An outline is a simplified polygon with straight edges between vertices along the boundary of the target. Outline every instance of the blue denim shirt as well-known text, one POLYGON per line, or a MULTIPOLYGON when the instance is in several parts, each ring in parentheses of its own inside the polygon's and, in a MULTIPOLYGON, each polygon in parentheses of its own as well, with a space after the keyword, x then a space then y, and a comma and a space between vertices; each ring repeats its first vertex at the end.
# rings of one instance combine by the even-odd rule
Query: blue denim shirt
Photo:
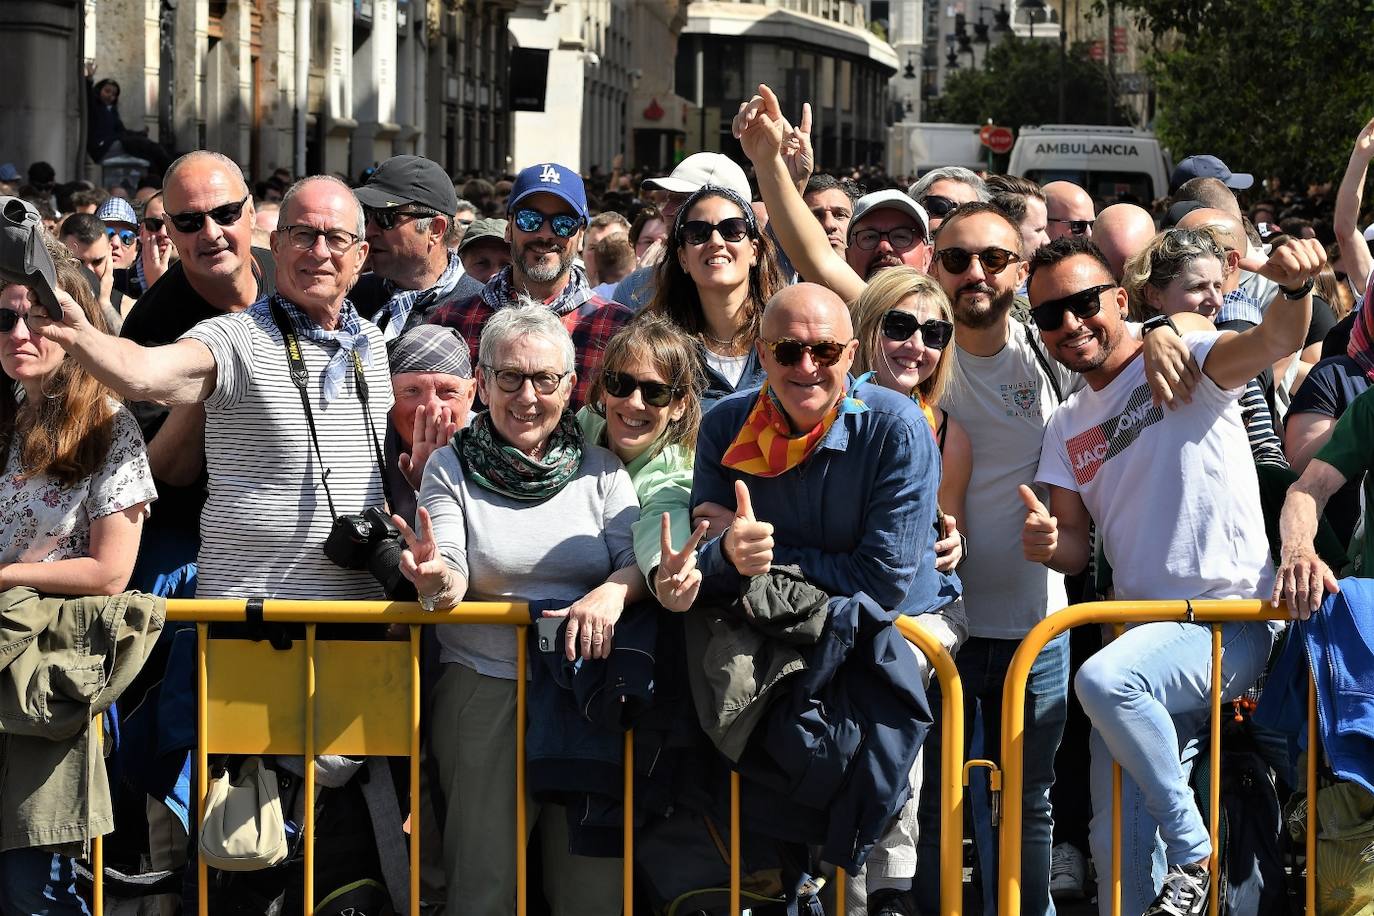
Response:
MULTIPOLYGON (((958 576, 935 570, 935 516, 940 473, 940 457, 925 418, 910 397, 864 382, 852 392, 869 410, 841 415, 806 462, 775 478, 756 477, 721 467, 721 456, 742 427, 758 395, 758 389, 738 392, 717 402, 702 420, 693 483, 692 506, 709 501, 734 508, 734 480, 745 479, 757 519, 774 524, 773 563, 798 565, 811 582, 836 597, 853 597, 862 591, 886 610, 914 616, 942 607, 962 594, 958 576)), ((703 543, 698 558, 706 591, 737 590, 740 576, 722 552, 722 537, 703 543)))

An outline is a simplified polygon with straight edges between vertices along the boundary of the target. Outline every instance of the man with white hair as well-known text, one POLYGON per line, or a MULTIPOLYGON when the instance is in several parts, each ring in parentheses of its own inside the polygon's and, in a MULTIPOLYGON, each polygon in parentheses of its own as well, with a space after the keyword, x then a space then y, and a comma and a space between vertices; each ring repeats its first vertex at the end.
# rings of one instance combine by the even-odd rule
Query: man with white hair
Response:
POLYGON ((931 232, 937 230, 945 217, 959 205, 976 201, 987 202, 991 201, 991 194, 985 182, 975 173, 963 167, 951 166, 931 170, 908 188, 908 194, 924 208, 928 216, 931 232))

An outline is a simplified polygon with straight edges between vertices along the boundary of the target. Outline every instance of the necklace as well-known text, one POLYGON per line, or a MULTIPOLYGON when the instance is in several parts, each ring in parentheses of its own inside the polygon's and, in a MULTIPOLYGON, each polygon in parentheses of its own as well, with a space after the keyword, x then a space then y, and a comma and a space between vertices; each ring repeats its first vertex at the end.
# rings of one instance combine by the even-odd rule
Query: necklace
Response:
POLYGON ((736 344, 734 338, 724 339, 718 338, 703 330, 701 333, 704 339, 719 346, 735 348, 736 344))

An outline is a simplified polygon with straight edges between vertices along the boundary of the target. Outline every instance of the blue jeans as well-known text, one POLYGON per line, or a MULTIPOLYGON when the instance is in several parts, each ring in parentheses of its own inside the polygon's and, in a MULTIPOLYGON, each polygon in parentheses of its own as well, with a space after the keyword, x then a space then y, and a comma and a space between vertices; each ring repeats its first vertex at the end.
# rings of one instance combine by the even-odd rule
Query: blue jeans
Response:
MULTIPOLYGON (((1211 699, 1211 639, 1209 626, 1187 623, 1163 622, 1138 625, 1104 647, 1084 664, 1075 678, 1075 691, 1094 728, 1091 737, 1091 788, 1093 804, 1090 841, 1098 872, 1099 910, 1103 915, 1111 912, 1112 795, 1111 765, 1113 758, 1122 765, 1122 913, 1141 913, 1156 897, 1168 866, 1198 862, 1211 853, 1210 840, 1187 778, 1199 736, 1208 723, 1211 699)), ((1223 624, 1221 684, 1224 702, 1239 696, 1257 680, 1267 661, 1276 631, 1267 621, 1223 624)))
POLYGON ((75 890, 73 864, 71 859, 37 847, 6 850, 0 853, 0 916, 89 916, 89 908, 75 890))
MULTIPOLYGON (((1027 683, 1023 771, 1022 912, 1028 916, 1054 916, 1055 908, 1049 893, 1049 872, 1053 825, 1049 796, 1054 779, 1053 760, 1062 736, 1068 708, 1069 643, 1067 632, 1048 642, 1031 668, 1027 683)), ((961 647, 955 659, 964 690, 966 751, 976 743, 981 745, 983 756, 999 763, 1003 691, 1006 674, 1020 641, 972 637, 961 647)), ((919 810, 920 834, 916 888, 920 912, 939 912, 939 776, 941 736, 938 689, 932 684, 931 708, 937 720, 922 749, 926 770, 919 810)), ((973 777, 974 834, 985 913, 996 914, 998 862, 997 834, 992 825, 987 803, 986 770, 978 770, 973 777)))

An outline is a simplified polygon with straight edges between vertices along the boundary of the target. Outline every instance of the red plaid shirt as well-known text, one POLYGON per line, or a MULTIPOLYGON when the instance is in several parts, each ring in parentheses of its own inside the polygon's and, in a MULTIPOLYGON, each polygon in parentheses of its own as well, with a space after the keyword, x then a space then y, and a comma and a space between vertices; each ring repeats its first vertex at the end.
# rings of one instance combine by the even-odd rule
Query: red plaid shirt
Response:
MULTIPOLYGON (((599 297, 586 288, 584 279, 583 286, 588 297, 579 305, 560 316, 574 343, 577 383, 569 405, 574 412, 585 404, 593 379, 601 364, 605 347, 609 340, 634 317, 634 312, 625 305, 599 297)), ((479 294, 466 301, 440 307, 429 317, 429 322, 456 328, 470 347, 472 366, 477 366, 480 334, 487 320, 496 310, 489 297, 479 294)), ((546 304, 554 307, 567 298, 568 290, 550 299, 546 304)), ((491 291, 503 275, 497 275, 486 288, 491 291)))

